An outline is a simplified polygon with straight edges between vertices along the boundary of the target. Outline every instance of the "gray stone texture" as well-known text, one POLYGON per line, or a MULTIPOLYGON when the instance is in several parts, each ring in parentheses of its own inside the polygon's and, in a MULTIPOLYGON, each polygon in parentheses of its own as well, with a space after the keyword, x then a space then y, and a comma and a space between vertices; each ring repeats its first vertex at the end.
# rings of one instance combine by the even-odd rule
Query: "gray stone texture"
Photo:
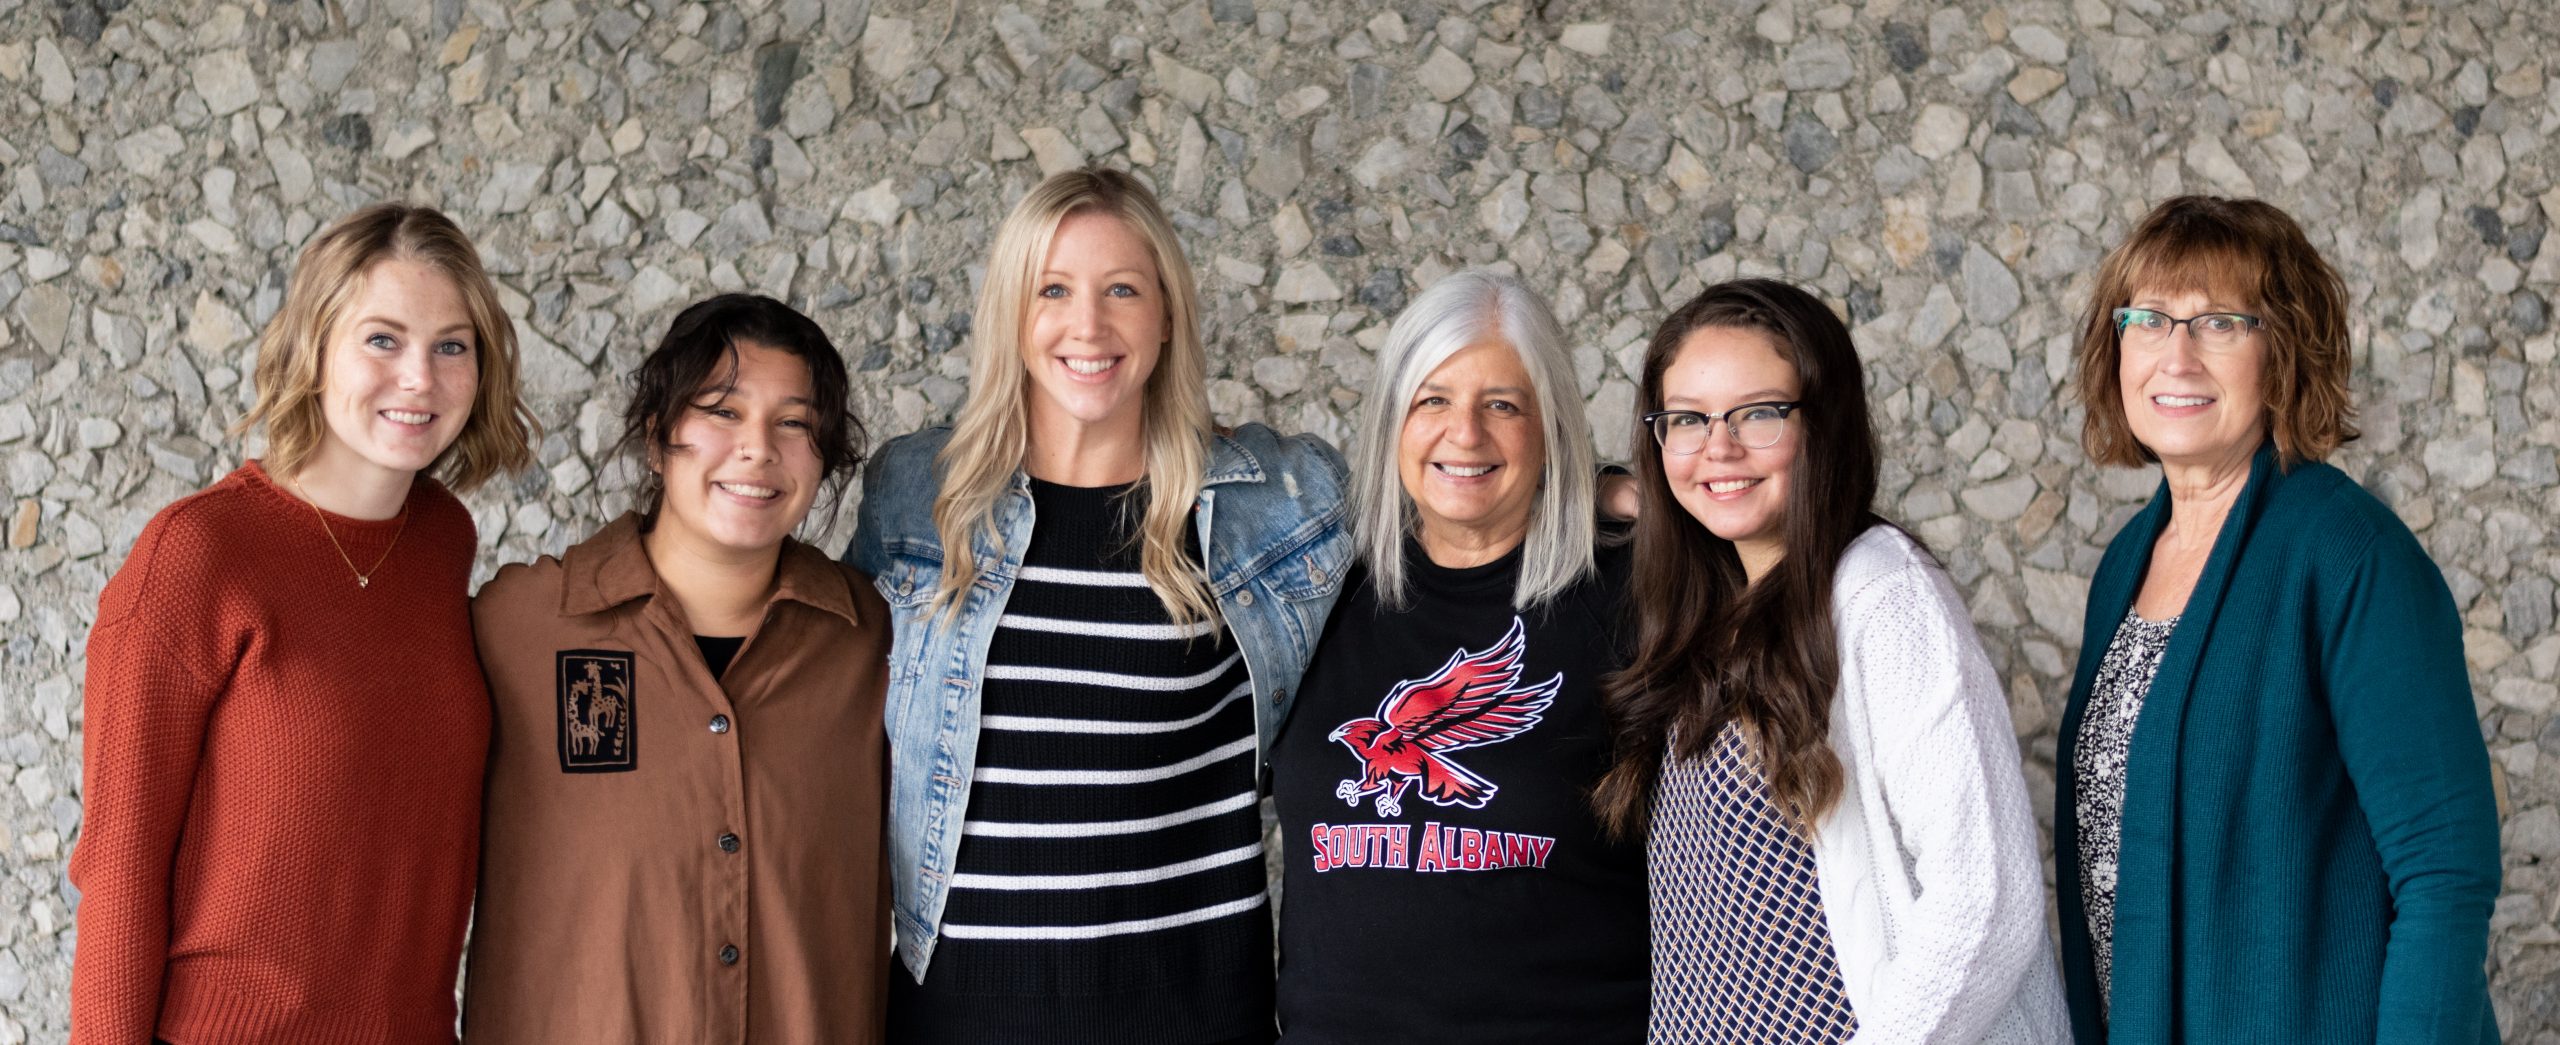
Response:
MULTIPOLYGON (((1466 266, 1509 266, 1549 295, 1570 333, 1601 446, 1625 454, 1643 339, 1665 310, 1714 280, 1768 274, 1812 286, 1853 320, 1887 459, 1880 505, 1944 556, 2003 675, 2038 811, 2049 821, 2055 743, 2089 571, 2156 475, 2086 464, 2072 395, 2073 336, 2097 262, 2153 200, 2188 191, 2263 195, 2296 214, 2351 287, 2362 438, 2336 460, 2394 504, 2443 567, 2458 604, 2507 839, 2489 968, 2505 1041, 2560 1045, 2560 645, 2553 628, 2560 563, 2560 386, 2549 314, 2560 266, 2544 235, 2560 214, 2560 37, 2542 0, 2323 3, 2150 0, 1616 2, 1255 0, 559 0, 303 3, 0 1, 0 470, 9 486, 0 597, 0 935, 0 1044, 62 1041, 75 900, 62 871, 79 829, 82 648, 99 590, 151 513, 254 452, 226 432, 245 406, 255 333, 275 312, 298 245, 344 210, 390 196, 443 206, 477 239, 524 335, 526 383, 544 428, 540 467, 470 498, 486 550, 478 572, 561 548, 622 509, 634 470, 608 453, 625 375, 681 303, 720 289, 772 292, 816 316, 855 366, 859 409, 881 436, 948 419, 964 394, 970 304, 994 225, 1043 171, 1091 161, 1134 169, 1161 191, 1199 271, 1219 415, 1343 438, 1394 310, 1440 275, 1466 266)), ((833 549, 850 537, 850 504, 812 537, 833 549)))

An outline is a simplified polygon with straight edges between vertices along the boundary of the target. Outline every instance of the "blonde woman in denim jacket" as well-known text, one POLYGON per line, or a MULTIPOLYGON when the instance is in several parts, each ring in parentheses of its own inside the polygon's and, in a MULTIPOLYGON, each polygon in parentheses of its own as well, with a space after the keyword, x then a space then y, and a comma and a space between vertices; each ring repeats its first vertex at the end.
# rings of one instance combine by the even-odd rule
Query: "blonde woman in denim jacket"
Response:
POLYGON ((1272 1037, 1270 924, 1255 794, 1263 755, 1334 602, 1351 550, 1343 519, 1345 472, 1338 453, 1315 437, 1282 437, 1257 424, 1223 431, 1211 422, 1193 279, 1170 224, 1149 191, 1123 172, 1079 169, 1047 178, 999 227, 973 323, 972 395, 953 424, 891 441, 869 467, 850 562, 874 576, 896 623, 886 721, 891 750, 889 850, 900 975, 891 975, 890 1039, 905 1042, 1265 1043, 1272 1037))

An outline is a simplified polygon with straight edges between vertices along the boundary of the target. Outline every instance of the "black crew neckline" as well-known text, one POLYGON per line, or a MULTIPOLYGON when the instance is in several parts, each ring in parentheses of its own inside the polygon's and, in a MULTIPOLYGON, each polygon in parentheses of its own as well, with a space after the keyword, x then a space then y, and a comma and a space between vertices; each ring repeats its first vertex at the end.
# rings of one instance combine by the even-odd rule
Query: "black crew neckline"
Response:
POLYGON ((1139 481, 1098 486, 1083 486, 1060 483, 1035 477, 1027 477, 1035 495, 1043 494, 1056 496, 1097 498, 1124 495, 1136 490, 1139 481))
POLYGON ((1409 534, 1404 542, 1408 578, 1413 583, 1451 594, 1476 594, 1501 590, 1507 603, 1509 591, 1515 587, 1523 559, 1525 540, 1495 559, 1475 566, 1461 567, 1442 566, 1433 561, 1416 536, 1409 534))

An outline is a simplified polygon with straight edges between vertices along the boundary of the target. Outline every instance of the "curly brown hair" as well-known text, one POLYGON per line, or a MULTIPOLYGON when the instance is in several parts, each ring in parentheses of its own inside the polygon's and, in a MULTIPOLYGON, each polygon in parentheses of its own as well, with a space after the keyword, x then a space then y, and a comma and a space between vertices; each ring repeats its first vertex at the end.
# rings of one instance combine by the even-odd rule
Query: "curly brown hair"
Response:
MULTIPOLYGON (((692 303, 679 312, 656 347, 632 373, 633 392, 624 409, 623 431, 617 448, 644 461, 688 449, 671 441, 687 409, 717 404, 734 387, 739 365, 739 343, 753 343, 797 357, 810 371, 814 445, 820 461, 821 494, 811 514, 826 520, 866 454, 867 430, 854 409, 849 375, 837 348, 817 322, 780 301, 761 295, 726 293, 692 303)), ((663 479, 654 470, 643 468, 633 506, 653 525, 664 494, 663 479)))
POLYGON ((2305 460, 2320 460, 2357 436, 2349 387, 2352 358, 2345 284, 2288 213, 2264 201, 2181 195, 2158 204, 2102 263, 2084 319, 2077 351, 2077 388, 2084 410, 2083 445, 2091 461, 2134 468, 2159 459, 2133 436, 2121 397, 2119 336, 2111 314, 2141 291, 2196 291, 2243 300, 2262 320, 2261 336, 2266 347, 2260 390, 2267 414, 2266 426, 2285 468, 2305 460))

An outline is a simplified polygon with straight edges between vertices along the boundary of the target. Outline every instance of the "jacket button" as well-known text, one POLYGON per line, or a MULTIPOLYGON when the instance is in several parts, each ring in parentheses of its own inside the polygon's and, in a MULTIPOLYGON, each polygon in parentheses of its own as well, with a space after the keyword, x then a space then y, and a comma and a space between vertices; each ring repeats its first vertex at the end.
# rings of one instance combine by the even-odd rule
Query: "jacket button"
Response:
POLYGON ((1327 573, 1320 567, 1310 567, 1310 583, 1320 586, 1327 582, 1327 573))
POLYGON ((1240 606, 1249 607, 1253 605, 1254 599, 1253 593, 1249 590, 1239 591, 1237 601, 1240 606))
POLYGON ((736 853, 740 847, 740 839, 733 833, 723 833, 717 839, 717 845, 725 853, 736 853))
POLYGON ((740 958, 740 951, 733 945, 725 945, 717 952, 717 957, 720 963, 725 966, 734 966, 740 958))
POLYGON ((716 714, 709 721, 708 727, 710 732, 717 734, 726 734, 730 728, 730 721, 727 716, 716 714))
POLYGON ((1287 700, 1288 694, 1287 688, 1284 687, 1275 689, 1272 695, 1271 702, 1274 706, 1278 706, 1287 700))

